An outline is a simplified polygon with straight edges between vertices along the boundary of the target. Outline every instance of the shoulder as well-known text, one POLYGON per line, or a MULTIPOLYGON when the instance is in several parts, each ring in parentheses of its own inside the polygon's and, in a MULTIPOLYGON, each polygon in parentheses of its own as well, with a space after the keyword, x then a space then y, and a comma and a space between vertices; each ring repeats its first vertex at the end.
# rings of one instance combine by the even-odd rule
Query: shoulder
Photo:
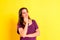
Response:
POLYGON ((36 20, 34 19, 31 20, 34 22, 36 22, 36 20))
POLYGON ((32 20, 35 27, 36 30, 38 28, 38 24, 37 24, 36 20, 32 19, 34 20, 32 20))
POLYGON ((19 21, 17 24, 18 27, 22 27, 21 23, 19 21))

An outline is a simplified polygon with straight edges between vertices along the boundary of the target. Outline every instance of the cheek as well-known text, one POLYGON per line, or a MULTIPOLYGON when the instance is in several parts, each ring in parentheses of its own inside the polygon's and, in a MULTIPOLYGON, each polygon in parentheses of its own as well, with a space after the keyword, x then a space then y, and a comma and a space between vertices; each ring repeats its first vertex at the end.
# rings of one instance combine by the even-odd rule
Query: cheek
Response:
POLYGON ((25 15, 28 16, 28 14, 25 15))
POLYGON ((25 17, 25 14, 22 14, 23 17, 25 17))

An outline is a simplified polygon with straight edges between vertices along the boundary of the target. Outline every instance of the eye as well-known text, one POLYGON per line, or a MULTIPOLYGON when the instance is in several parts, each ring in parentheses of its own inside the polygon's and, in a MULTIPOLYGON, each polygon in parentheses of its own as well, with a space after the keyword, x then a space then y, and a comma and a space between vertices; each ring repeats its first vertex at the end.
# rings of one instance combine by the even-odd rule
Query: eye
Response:
POLYGON ((23 14, 26 14, 28 12, 23 12, 23 14))
POLYGON ((23 14, 26 14, 24 11, 23 14))

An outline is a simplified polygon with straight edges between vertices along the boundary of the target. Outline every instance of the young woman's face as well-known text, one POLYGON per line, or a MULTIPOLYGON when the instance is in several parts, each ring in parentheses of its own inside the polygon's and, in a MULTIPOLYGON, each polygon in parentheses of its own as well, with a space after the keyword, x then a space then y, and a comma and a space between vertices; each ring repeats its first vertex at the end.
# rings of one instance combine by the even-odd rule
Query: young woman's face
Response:
POLYGON ((22 17, 24 18, 28 18, 28 13, 26 9, 23 9, 22 12, 22 17))

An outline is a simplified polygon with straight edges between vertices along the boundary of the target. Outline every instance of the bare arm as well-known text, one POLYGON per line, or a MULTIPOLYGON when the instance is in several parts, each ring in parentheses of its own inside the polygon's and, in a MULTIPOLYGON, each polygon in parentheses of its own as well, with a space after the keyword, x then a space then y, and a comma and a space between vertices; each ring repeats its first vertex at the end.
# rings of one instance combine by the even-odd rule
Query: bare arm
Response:
POLYGON ((38 30, 37 28, 35 33, 26 35, 26 37, 35 37, 40 35, 39 28, 38 30))
POLYGON ((25 26, 23 30, 23 28, 19 28, 19 32, 21 37, 25 37, 27 32, 28 27, 28 23, 27 22, 25 26))
POLYGON ((24 18, 24 22, 26 23, 24 29, 22 28, 23 27, 19 28, 19 32, 21 37, 25 37, 27 33, 28 25, 28 18, 24 18))

